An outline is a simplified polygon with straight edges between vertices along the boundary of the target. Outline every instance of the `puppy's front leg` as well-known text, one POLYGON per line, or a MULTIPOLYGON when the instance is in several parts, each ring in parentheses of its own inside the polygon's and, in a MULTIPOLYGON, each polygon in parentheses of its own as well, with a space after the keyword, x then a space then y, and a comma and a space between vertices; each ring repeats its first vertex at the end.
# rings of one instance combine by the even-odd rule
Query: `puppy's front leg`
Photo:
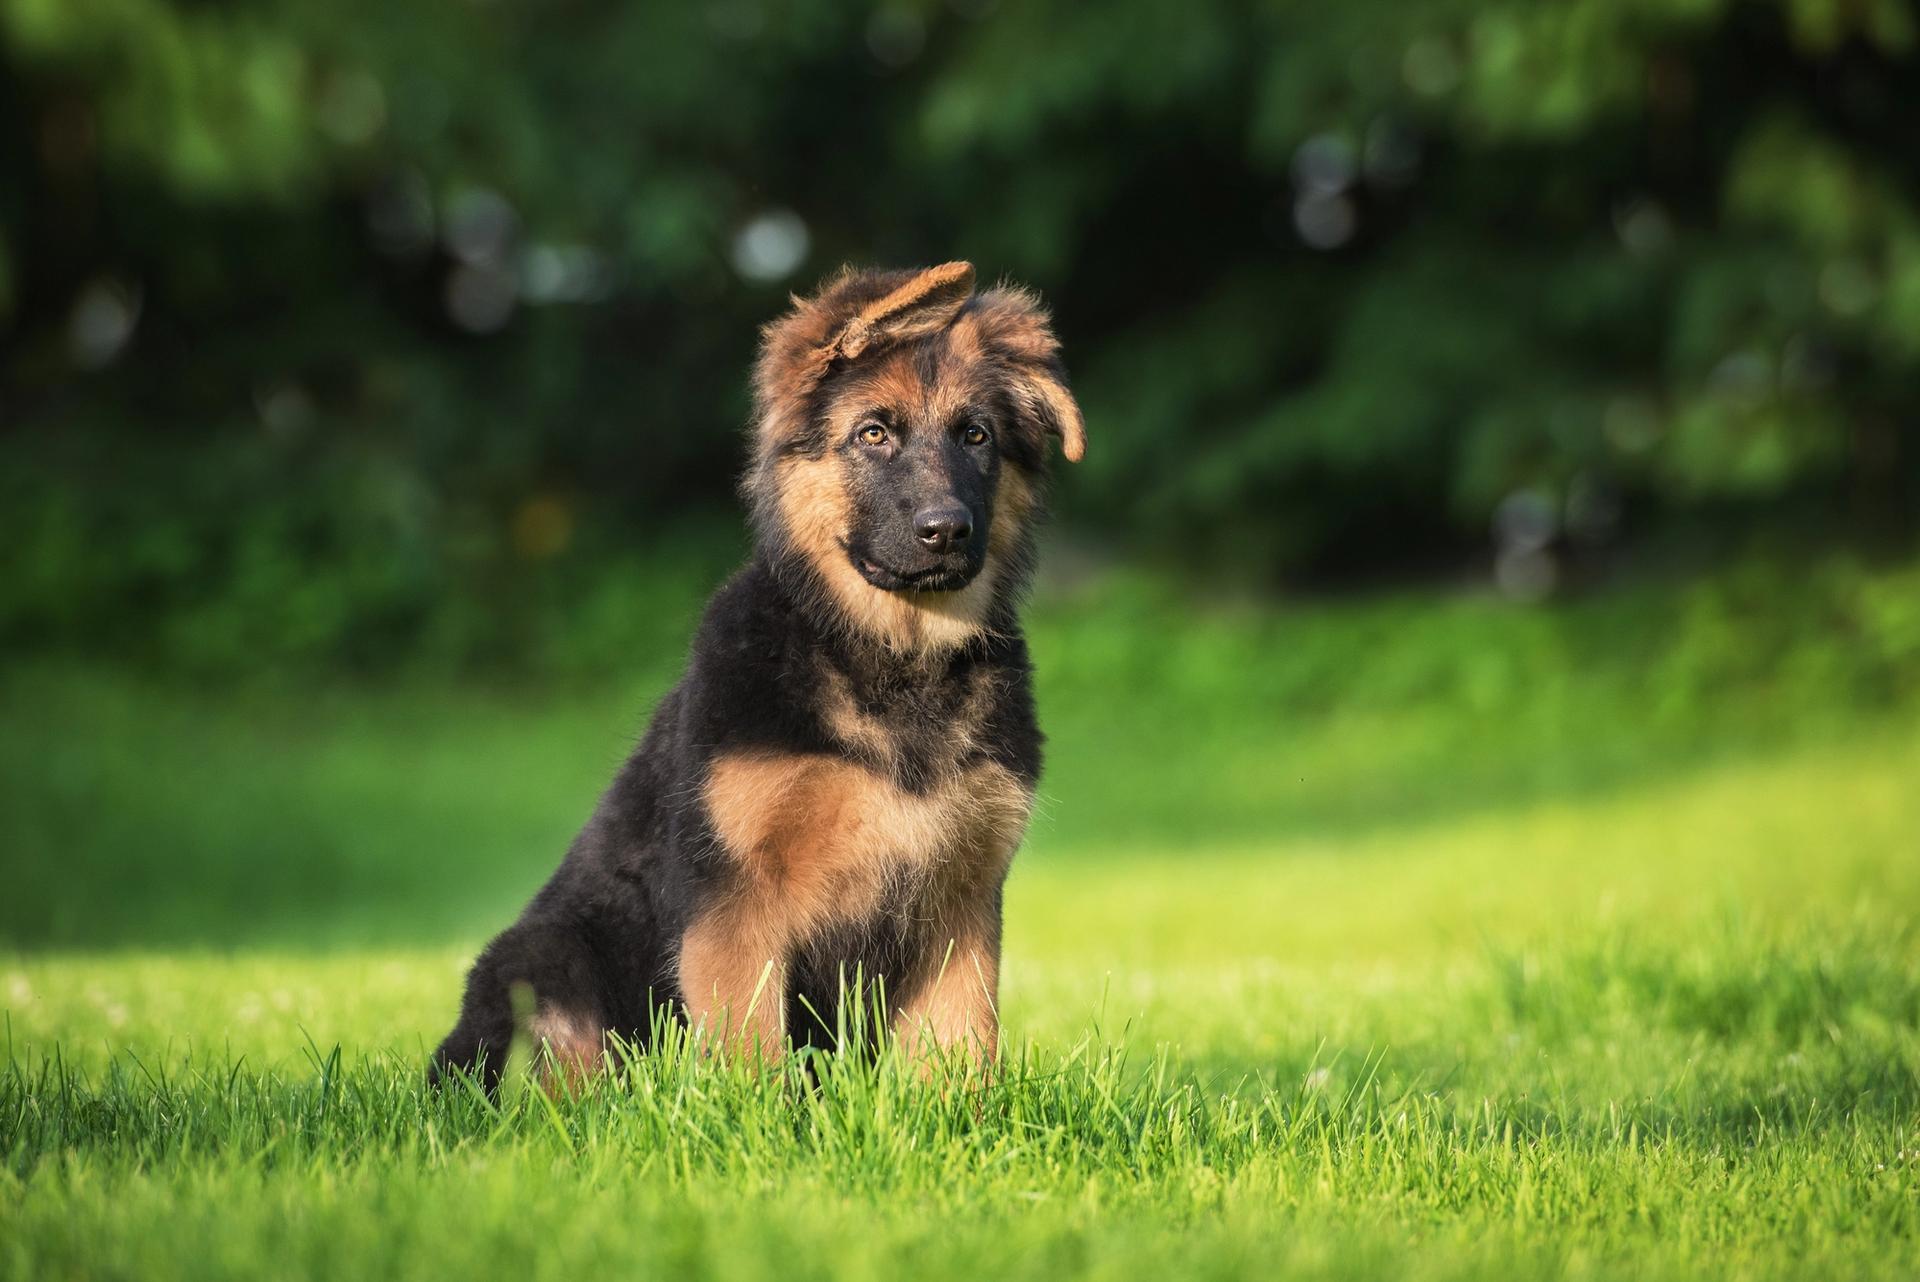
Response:
POLYGON ((936 972, 902 1004, 895 1017, 895 1035, 909 1055, 926 1062, 935 1054, 955 1048, 963 1050, 977 1067, 989 1068, 998 1056, 999 1032, 997 998, 1000 946, 998 921, 964 920, 955 922, 938 945, 941 951, 936 972))
POLYGON ((694 1032, 730 1049, 754 1055, 770 1062, 784 1054, 786 1039, 785 1018, 788 992, 786 943, 747 907, 722 903, 694 922, 682 941, 678 978, 694 1032))

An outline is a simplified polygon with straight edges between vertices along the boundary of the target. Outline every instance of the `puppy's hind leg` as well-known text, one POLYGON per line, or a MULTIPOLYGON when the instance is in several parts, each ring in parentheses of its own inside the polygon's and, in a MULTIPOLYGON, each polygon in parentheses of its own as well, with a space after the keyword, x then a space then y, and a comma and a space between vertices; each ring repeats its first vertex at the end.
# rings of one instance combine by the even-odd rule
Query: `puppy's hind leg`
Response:
POLYGON ((459 1021, 433 1055, 428 1081, 439 1083, 455 1068, 474 1075, 491 1095, 497 1088, 516 1032, 526 1035, 537 1054, 544 1044, 557 1066, 571 1077, 601 1067, 605 1034, 599 983, 586 948, 564 928, 523 921, 493 940, 469 972, 459 1021))

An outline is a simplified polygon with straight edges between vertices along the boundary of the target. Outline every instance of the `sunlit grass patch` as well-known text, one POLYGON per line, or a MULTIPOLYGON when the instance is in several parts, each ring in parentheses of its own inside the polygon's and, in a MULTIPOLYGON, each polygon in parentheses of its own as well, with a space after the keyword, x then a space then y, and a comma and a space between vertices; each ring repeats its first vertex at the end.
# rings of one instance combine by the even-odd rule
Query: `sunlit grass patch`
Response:
POLYGON ((14 1274, 248 1277, 503 1270, 538 1279, 595 1270, 716 1277, 1215 1276, 1909 1276, 1920 1263, 1920 874, 1916 744, 1899 735, 1702 771, 1615 796, 1536 802, 1427 824, 1248 848, 1032 860, 1012 883, 1005 1002, 1009 1055, 994 1081, 923 1079, 897 1056, 796 1059, 767 1072, 666 1046, 606 1077, 484 1094, 424 1085, 425 1054, 453 1013, 465 948, 16 954, 0 965, 11 1047, 0 1085, 0 1257, 14 1274))

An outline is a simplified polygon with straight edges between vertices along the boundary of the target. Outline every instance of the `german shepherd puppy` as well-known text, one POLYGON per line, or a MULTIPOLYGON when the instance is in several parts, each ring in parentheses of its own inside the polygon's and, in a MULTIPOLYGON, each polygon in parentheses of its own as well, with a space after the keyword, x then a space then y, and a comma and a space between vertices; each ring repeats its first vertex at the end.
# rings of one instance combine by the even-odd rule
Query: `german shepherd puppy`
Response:
POLYGON ((434 1055, 434 1076, 458 1066, 494 1085, 516 1029, 545 1044, 555 1065, 572 1074, 599 1066, 614 1035, 643 1048, 661 1006, 713 1044, 775 1058, 791 1044, 829 1041, 845 979, 877 980, 891 1028, 914 1050, 959 1047, 984 1064, 996 1054, 1002 884, 1029 817, 1041 761, 1027 653, 1015 611, 1031 570, 1033 527, 1042 505, 1050 435, 1077 461, 1086 438, 1047 317, 1032 294, 1005 286, 976 293, 970 264, 954 263, 918 271, 845 271, 766 328, 754 376, 753 458, 743 483, 757 542, 752 558, 709 602, 687 668, 549 882, 472 966, 458 1023, 434 1055), (524 984, 534 1001, 516 1022, 512 992, 524 984))

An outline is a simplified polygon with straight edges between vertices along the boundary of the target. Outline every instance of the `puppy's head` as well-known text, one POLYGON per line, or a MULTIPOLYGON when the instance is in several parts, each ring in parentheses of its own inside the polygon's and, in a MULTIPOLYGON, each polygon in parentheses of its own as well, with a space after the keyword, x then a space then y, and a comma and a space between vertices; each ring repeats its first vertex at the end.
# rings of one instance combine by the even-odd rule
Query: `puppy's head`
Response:
POLYGON ((896 650, 949 650, 979 634, 1009 610, 1026 574, 1031 528, 1040 500, 1050 437, 1058 437, 1070 461, 1085 452, 1084 423, 1067 384, 1048 319, 1031 293, 1003 286, 975 294, 971 265, 954 263, 918 271, 843 273, 767 328, 755 374, 755 458, 746 480, 758 534, 774 566, 794 576, 851 631, 896 650))

